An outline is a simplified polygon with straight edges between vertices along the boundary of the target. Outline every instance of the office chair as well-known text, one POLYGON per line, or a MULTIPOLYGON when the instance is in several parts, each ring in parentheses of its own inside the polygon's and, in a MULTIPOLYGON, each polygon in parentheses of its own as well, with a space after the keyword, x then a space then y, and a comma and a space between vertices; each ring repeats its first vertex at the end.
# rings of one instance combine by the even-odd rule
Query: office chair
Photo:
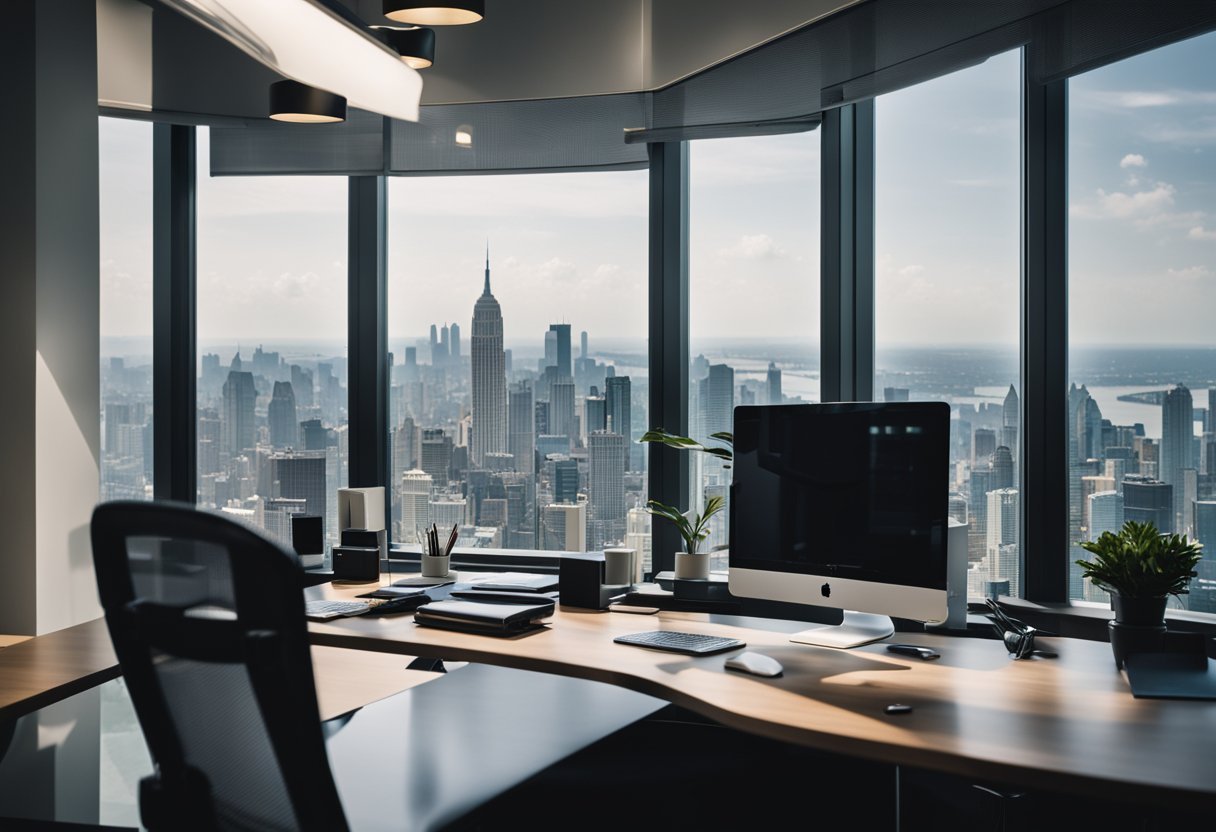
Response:
POLYGON ((348 825, 329 765, 319 714, 306 629, 301 569, 292 553, 252 528, 183 503, 109 502, 94 509, 91 532, 97 581, 108 628, 157 772, 139 784, 142 823, 150 829, 346 830, 348 825))

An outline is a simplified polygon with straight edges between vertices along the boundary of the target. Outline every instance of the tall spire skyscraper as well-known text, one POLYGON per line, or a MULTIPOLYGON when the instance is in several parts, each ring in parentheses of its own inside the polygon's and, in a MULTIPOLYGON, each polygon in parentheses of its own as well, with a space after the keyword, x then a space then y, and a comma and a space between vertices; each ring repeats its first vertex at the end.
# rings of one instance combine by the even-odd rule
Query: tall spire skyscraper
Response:
POLYGON ((470 452, 473 463, 479 467, 483 465, 486 453, 507 453, 507 412, 502 314, 499 304, 491 293, 488 245, 487 241, 484 290, 474 307, 470 343, 472 374, 472 435, 470 452))

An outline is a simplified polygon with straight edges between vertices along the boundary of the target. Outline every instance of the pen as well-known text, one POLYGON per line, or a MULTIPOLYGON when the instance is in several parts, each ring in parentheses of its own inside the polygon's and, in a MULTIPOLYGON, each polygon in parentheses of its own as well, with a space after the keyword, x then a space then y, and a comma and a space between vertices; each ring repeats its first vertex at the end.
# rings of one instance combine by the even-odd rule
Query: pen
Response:
POLYGON ((458 537, 458 524, 454 523, 444 554, 445 557, 450 557, 451 552, 453 549, 458 537))

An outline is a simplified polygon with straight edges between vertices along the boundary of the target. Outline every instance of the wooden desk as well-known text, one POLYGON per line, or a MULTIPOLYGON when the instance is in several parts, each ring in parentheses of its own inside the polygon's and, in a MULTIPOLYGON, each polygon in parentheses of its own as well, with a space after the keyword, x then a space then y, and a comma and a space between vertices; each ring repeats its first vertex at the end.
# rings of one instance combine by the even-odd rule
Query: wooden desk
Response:
MULTIPOLYGON (((1134 699, 1112 660, 1108 644, 1067 639, 1046 640, 1061 658, 1012 661, 997 641, 900 634, 899 640, 936 647, 943 657, 930 663, 886 653, 881 643, 845 652, 790 643, 786 633, 714 623, 699 613, 661 613, 656 616, 559 610, 549 630, 524 637, 503 639, 418 627, 410 616, 346 619, 309 625, 315 644, 480 662, 606 682, 665 699, 738 729, 832 752, 1034 788, 1147 803, 1210 809, 1216 802, 1216 703, 1134 699), (616 634, 666 629, 737 637, 782 662, 784 677, 765 680, 724 670, 724 655, 694 658, 613 644, 616 634), (883 707, 896 702, 915 706, 912 714, 888 717, 883 707)), ((367 589, 363 586, 321 589, 323 593, 337 598, 367 589)))
MULTIPOLYGON (((119 676, 120 671, 103 618, 88 622, 15 644, 0 651, 0 722, 14 720, 119 676)), ((438 674, 406 669, 409 657, 344 650, 326 647, 313 647, 312 654, 319 706, 323 720, 335 717, 435 678, 438 674)))

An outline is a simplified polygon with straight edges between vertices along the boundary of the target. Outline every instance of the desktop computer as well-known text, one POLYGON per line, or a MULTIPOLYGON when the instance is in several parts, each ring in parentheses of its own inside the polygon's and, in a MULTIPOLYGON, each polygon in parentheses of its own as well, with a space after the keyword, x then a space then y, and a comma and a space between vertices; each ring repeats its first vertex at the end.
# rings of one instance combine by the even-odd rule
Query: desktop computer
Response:
POLYGON ((735 408, 733 477, 730 510, 729 586, 732 595, 844 609, 843 624, 803 631, 792 638, 797 642, 844 648, 881 640, 895 632, 889 615, 935 623, 947 620, 948 473, 950 408, 945 403, 842 403, 803 405, 743 406, 735 408))

